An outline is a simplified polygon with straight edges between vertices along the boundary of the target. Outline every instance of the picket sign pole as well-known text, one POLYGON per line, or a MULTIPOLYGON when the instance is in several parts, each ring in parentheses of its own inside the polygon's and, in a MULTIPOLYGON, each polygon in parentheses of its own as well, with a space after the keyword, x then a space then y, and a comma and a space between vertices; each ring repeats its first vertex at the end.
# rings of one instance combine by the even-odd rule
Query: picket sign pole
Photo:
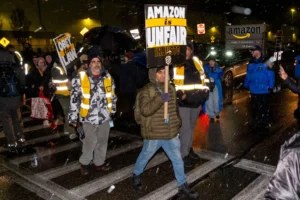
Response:
MULTIPOLYGON (((165 68, 165 76, 164 89, 164 93, 168 93, 169 77, 169 65, 166 65, 165 68)), ((168 115, 168 102, 164 102, 164 115, 165 123, 168 123, 169 118, 168 115)))

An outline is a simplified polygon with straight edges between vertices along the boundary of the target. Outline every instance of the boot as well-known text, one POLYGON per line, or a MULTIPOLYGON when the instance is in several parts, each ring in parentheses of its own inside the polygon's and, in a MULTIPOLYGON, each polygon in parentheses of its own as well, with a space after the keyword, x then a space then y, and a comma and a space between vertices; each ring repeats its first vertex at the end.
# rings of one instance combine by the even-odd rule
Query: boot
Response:
POLYGON ((140 178, 141 177, 134 174, 133 175, 133 179, 132 177, 133 182, 133 186, 136 191, 140 191, 142 188, 142 184, 140 178))
POLYGON ((188 155, 191 159, 196 161, 200 159, 200 157, 195 153, 194 152, 192 148, 191 147, 190 151, 189 155, 188 155))
POLYGON ((89 165, 81 165, 81 166, 80 170, 82 175, 85 176, 89 174, 89 165))
POLYGON ((187 156, 183 158, 184 166, 184 167, 189 168, 195 167, 194 166, 194 165, 190 157, 188 156, 187 156))
POLYGON ((179 186, 178 191, 178 196, 183 197, 188 199, 192 199, 195 200, 199 198, 199 193, 197 192, 192 191, 189 187, 187 183, 182 184, 184 185, 179 186))

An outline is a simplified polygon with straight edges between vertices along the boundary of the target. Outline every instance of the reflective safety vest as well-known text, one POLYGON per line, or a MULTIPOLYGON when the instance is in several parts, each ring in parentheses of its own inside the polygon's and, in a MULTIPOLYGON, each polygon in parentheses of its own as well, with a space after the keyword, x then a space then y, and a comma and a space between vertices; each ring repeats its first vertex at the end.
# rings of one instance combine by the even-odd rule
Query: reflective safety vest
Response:
POLYGON ((32 66, 26 63, 24 65, 24 71, 25 75, 28 75, 29 70, 30 72, 31 67, 32 66))
POLYGON ((194 64, 200 75, 200 80, 202 81, 198 84, 184 84, 184 73, 185 69, 183 66, 177 67, 176 67, 173 69, 174 73, 174 82, 176 90, 196 90, 194 89, 200 90, 209 89, 208 85, 210 81, 208 80, 210 79, 206 79, 205 72, 203 66, 202 61, 200 61, 198 57, 195 56, 191 59, 193 59, 194 64))
MULTIPOLYGON (((67 86, 68 79, 66 75, 65 78, 66 79, 60 80, 62 79, 58 80, 60 79, 55 79, 55 77, 52 78, 52 82, 56 85, 56 89, 55 94, 60 95, 66 96, 70 96, 70 91, 67 86)), ((64 69, 62 67, 56 66, 55 68, 59 70, 61 75, 64 75, 65 73, 64 69)))
MULTIPOLYGON (((89 114, 88 113, 90 106, 90 99, 91 97, 90 92, 91 86, 89 78, 85 71, 83 71, 79 73, 80 75, 81 84, 82 98, 80 111, 80 115, 81 117, 85 117, 89 114)), ((114 92, 112 88, 112 79, 110 75, 104 79, 104 85, 107 103, 108 109, 111 113, 112 111, 112 107, 111 98, 113 94, 114 96, 114 92)))

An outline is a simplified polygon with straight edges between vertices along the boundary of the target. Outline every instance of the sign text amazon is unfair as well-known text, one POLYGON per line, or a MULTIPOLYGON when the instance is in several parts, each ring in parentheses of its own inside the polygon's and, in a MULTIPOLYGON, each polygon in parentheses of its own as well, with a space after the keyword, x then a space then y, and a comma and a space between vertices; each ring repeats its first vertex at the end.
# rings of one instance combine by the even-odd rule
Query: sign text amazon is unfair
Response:
POLYGON ((156 5, 148 5, 146 9, 146 28, 147 48, 152 48, 166 46, 186 45, 186 39, 187 35, 186 26, 186 6, 156 5))

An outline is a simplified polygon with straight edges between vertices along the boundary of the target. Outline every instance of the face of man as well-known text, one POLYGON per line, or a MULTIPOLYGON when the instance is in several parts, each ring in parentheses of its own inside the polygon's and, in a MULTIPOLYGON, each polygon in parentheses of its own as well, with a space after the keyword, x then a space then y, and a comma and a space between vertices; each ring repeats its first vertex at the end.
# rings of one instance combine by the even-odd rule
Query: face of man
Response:
POLYGON ((187 46, 186 49, 186 60, 190 59, 192 55, 193 52, 191 48, 187 46))
POLYGON ((96 57, 92 59, 89 66, 93 75, 99 75, 101 70, 101 63, 99 58, 97 57, 96 57))
POLYGON ((33 63, 37 66, 38 65, 37 61, 38 61, 37 57, 33 57, 33 63))
POLYGON ((162 69, 156 73, 156 80, 161 83, 164 83, 165 81, 165 71, 166 70, 162 69))
POLYGON ((261 57, 261 52, 257 50, 253 50, 255 51, 251 51, 252 57, 256 58, 257 59, 261 57))
POLYGON ((124 61, 125 59, 125 63, 127 63, 129 61, 128 57, 125 56, 125 57, 124 61))
POLYGON ((209 62, 209 66, 212 67, 214 67, 216 62, 214 60, 210 60, 209 62))
POLYGON ((47 63, 51 63, 52 61, 52 56, 51 55, 47 55, 45 58, 47 63))

